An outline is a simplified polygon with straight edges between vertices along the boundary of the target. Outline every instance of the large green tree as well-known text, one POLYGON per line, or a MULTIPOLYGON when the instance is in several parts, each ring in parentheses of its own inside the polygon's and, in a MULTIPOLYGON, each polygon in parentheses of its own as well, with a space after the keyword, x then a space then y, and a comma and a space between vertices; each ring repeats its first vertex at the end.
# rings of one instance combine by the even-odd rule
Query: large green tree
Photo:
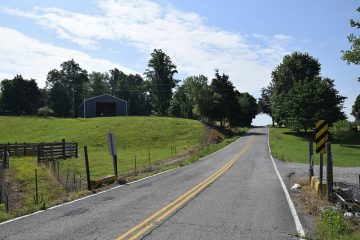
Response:
POLYGON ((274 128, 274 119, 272 115, 271 109, 271 105, 270 101, 272 94, 272 85, 270 84, 267 88, 263 87, 261 90, 261 96, 258 101, 259 111, 270 116, 272 119, 272 125, 274 128))
POLYGON ((201 119, 200 107, 200 102, 204 96, 204 92, 205 92, 207 87, 208 87, 207 83, 208 79, 203 75, 197 76, 191 76, 187 78, 183 81, 182 85, 178 87, 171 101, 170 108, 170 115, 180 117, 196 119, 201 119))
POLYGON ((353 106, 352 107, 352 114, 355 118, 356 121, 360 121, 360 95, 358 95, 355 101, 353 106))
MULTIPOLYGON (((360 37, 358 34, 350 33, 347 38, 351 45, 350 49, 345 51, 342 51, 342 59, 348 63, 348 64, 352 63, 358 65, 360 64, 360 37)), ((351 27, 356 28, 358 31, 360 28, 360 21, 358 21, 351 19, 350 22, 351 27)), ((356 9, 360 14, 360 7, 356 9)), ((360 81, 360 77, 359 76, 358 81, 360 81)))
POLYGON ((276 121, 279 125, 285 125, 297 130, 302 129, 306 131, 313 126, 317 119, 325 119, 331 124, 346 117, 342 111, 345 97, 341 96, 335 88, 333 80, 320 77, 320 64, 317 60, 305 53, 296 52, 289 55, 285 56, 282 63, 273 71, 272 75, 270 105, 270 110, 276 121))
POLYGON ((346 117, 343 111, 343 105, 346 97, 340 95, 334 84, 334 80, 327 78, 321 77, 315 78, 315 82, 318 82, 317 87, 316 93, 319 98, 316 98, 317 102, 314 102, 314 105, 317 105, 317 114, 316 112, 317 119, 326 119, 329 124, 332 124, 340 120, 345 120, 346 117))
POLYGON ((295 130, 304 129, 306 133, 306 131, 314 125, 312 124, 316 121, 318 108, 319 97, 316 92, 318 83, 313 80, 305 79, 302 81, 296 81, 289 92, 289 97, 286 102, 287 124, 295 130))
POLYGON ((109 81, 109 85, 110 91, 112 96, 115 96, 115 93, 118 88, 119 81, 122 79, 126 78, 126 74, 119 70, 120 69, 115 68, 108 71, 110 72, 109 81))
POLYGON ((270 101, 272 114, 276 122, 280 125, 286 124, 286 120, 288 120, 289 116, 289 112, 287 106, 291 98, 290 91, 295 83, 307 79, 311 80, 315 77, 319 75, 320 71, 320 64, 317 59, 312 57, 306 53, 295 52, 291 54, 284 57, 282 63, 279 64, 272 73, 272 93, 270 101))
POLYGON ((6 80, 1 81, 0 87, 1 93, 0 104, 1 108, 4 113, 13 114, 23 114, 28 115, 35 114, 37 110, 41 103, 41 94, 37 84, 34 79, 29 80, 23 79, 22 75, 17 75, 11 80, 6 80))
POLYGON ((155 49, 151 54, 151 58, 148 63, 148 67, 145 72, 146 77, 148 82, 149 95, 153 114, 162 116, 166 115, 169 108, 173 93, 172 94, 172 89, 177 85, 178 81, 173 77, 177 73, 176 66, 172 63, 171 58, 160 49, 155 49))
POLYGON ((115 91, 115 96, 128 101, 128 115, 150 115, 150 105, 148 99, 146 86, 145 82, 141 76, 137 74, 133 74, 127 75, 121 72, 120 71, 119 77, 116 83, 117 87, 115 91))
POLYGON ((224 74, 220 75, 217 69, 215 72, 215 78, 213 78, 211 83, 210 88, 213 94, 213 101, 212 108, 210 112, 209 118, 220 122, 221 126, 225 126, 226 119, 227 121, 234 117, 235 112, 233 107, 237 105, 237 101, 233 84, 229 79, 229 76, 224 74))
POLYGON ((109 80, 109 75, 108 73, 104 73, 98 72, 93 71, 89 76, 88 92, 87 97, 91 97, 100 95, 108 93, 110 93, 109 80))
POLYGON ((61 116, 66 117, 70 116, 75 117, 77 116, 78 106, 84 99, 85 87, 89 81, 87 71, 81 68, 78 63, 77 63, 72 59, 62 63, 60 70, 52 70, 48 73, 47 80, 46 84, 50 91, 50 96, 51 106, 57 116, 61 116))
POLYGON ((235 113, 239 116, 239 121, 237 125, 243 127, 248 126, 246 127, 250 127, 253 119, 255 118, 259 111, 258 110, 259 107, 256 100, 253 96, 246 92, 244 93, 238 93, 237 91, 237 98, 239 105, 239 109, 240 111, 235 113))

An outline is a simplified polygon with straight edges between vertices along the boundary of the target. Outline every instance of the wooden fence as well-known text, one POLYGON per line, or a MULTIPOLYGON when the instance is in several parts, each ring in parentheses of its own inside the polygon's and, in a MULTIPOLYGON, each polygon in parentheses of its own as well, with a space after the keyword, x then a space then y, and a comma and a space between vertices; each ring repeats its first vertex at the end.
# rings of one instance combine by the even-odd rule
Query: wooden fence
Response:
POLYGON ((4 154, 3 153, 4 146, 6 145, 9 156, 35 156, 37 155, 38 143, 27 143, 23 142, 25 143, 14 143, 0 144, 0 155, 4 154))
POLYGON ((48 143, 43 142, 41 143, 14 143, 0 144, 0 156, 3 156, 4 146, 6 146, 9 156, 38 156, 38 162, 49 161, 52 159, 64 159, 72 157, 78 157, 78 143, 74 142, 67 142, 66 143, 64 139, 60 142, 56 142, 48 143))
POLYGON ((38 145, 38 153, 37 151, 38 158, 38 162, 51 161, 54 159, 64 159, 74 157, 78 157, 78 143, 74 142, 69 142, 61 141, 63 142, 46 143, 42 143, 38 145))

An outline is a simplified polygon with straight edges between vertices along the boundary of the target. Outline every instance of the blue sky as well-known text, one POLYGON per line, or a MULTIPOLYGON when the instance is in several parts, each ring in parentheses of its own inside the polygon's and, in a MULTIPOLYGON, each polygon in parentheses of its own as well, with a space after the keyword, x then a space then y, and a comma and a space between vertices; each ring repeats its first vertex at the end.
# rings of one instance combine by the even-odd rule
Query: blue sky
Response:
MULTIPOLYGON (((321 75, 335 80, 336 88, 347 98, 345 112, 351 121, 351 107, 360 91, 360 83, 356 81, 360 73, 359 66, 348 65, 341 60, 341 51, 350 48, 346 36, 355 30, 349 26, 349 18, 360 19, 360 15, 355 10, 360 5, 357 0, 319 0, 315 1, 307 0, 298 1, 280 0, 196 1, 192 0, 152 1, 148 0, 46 1, 20 1, 0 1, 0 79, 13 77, 16 73, 28 78, 35 78, 40 87, 44 87, 48 70, 59 67, 62 62, 73 58, 84 68, 89 71, 105 71, 116 67, 128 73, 144 73, 150 54, 154 48, 162 48, 171 58, 179 69, 178 80, 193 75, 204 74, 211 79, 216 68, 229 75, 236 88, 242 92, 248 91, 256 97, 260 96, 260 88, 269 84, 271 71, 281 62, 283 56, 294 51, 306 52, 318 59, 322 66, 321 75)), ((271 122, 264 116, 258 116, 253 124, 261 125, 271 122)))

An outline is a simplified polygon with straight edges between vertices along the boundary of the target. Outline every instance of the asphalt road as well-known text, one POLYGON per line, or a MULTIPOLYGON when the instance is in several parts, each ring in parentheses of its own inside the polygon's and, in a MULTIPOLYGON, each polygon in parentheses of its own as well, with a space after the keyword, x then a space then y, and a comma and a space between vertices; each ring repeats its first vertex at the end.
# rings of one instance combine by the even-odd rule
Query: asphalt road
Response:
POLYGON ((148 239, 294 239, 297 232, 293 217, 268 152, 266 127, 252 130, 246 135, 224 149, 196 163, 173 170, 84 199, 44 211, 40 213, 0 225, 0 239, 123 239, 139 238, 148 239))

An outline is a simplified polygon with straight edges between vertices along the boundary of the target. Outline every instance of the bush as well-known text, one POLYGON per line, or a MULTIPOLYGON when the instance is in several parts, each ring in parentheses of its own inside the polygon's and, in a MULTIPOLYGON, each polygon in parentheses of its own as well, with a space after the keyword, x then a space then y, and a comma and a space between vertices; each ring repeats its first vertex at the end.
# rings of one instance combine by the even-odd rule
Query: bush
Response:
POLYGON ((341 120, 334 123, 332 129, 332 133, 335 140, 339 140, 342 144, 343 142, 343 141, 349 138, 352 134, 352 130, 351 123, 346 120, 341 120))
POLYGON ((45 117, 46 117, 50 116, 54 114, 54 111, 50 108, 47 106, 46 106, 39 108, 37 111, 38 115, 45 117))
POLYGON ((329 208, 323 211, 321 215, 322 221, 326 222, 327 225, 332 226, 332 230, 334 230, 337 234, 341 234, 342 235, 350 231, 342 216, 334 210, 329 208))
POLYGON ((338 212, 330 208, 326 208, 321 214, 321 217, 317 223, 315 233, 312 239, 321 240, 359 240, 360 238, 359 232, 355 231, 351 228, 350 223, 345 220, 338 212))

